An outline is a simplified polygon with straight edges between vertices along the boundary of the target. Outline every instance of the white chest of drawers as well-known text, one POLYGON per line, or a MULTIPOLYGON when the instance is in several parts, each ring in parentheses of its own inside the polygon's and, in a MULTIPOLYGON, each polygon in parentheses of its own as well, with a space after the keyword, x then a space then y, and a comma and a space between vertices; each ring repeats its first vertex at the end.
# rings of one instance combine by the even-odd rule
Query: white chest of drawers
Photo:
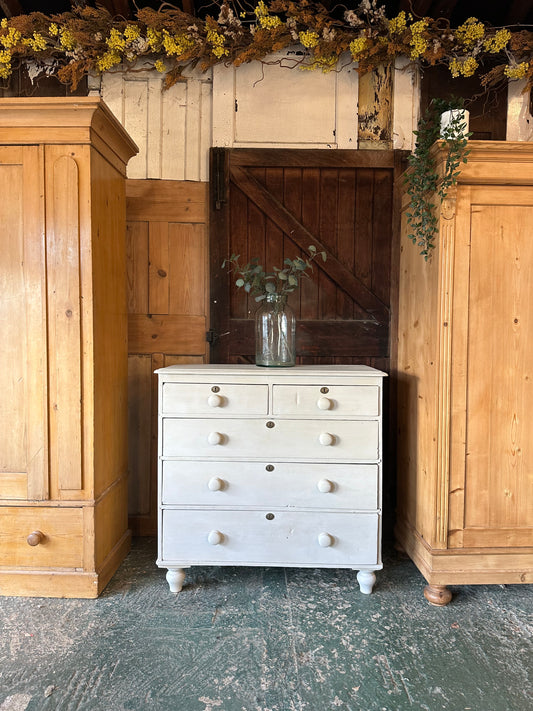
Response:
POLYGON ((375 581, 375 570, 381 569, 382 384, 385 373, 365 366, 300 366, 284 369, 268 369, 243 365, 170 366, 157 371, 159 379, 159 449, 158 482, 159 509, 158 566, 168 568, 167 579, 172 592, 180 592, 185 576, 184 569, 194 565, 226 565, 348 568, 358 570, 357 577, 361 591, 370 594, 375 581))

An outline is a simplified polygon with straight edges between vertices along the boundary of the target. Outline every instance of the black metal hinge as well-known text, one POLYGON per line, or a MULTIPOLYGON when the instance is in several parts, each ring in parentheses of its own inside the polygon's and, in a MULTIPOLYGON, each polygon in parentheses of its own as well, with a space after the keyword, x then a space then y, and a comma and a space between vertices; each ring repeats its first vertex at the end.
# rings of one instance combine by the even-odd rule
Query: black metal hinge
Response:
POLYGON ((212 328, 207 331, 206 332, 206 340, 210 345, 214 345, 218 340, 219 338, 219 334, 212 328))
POLYGON ((220 210, 227 201, 228 197, 229 180, 228 171, 228 153, 227 149, 221 148, 212 148, 211 174, 210 178, 215 209, 220 210))

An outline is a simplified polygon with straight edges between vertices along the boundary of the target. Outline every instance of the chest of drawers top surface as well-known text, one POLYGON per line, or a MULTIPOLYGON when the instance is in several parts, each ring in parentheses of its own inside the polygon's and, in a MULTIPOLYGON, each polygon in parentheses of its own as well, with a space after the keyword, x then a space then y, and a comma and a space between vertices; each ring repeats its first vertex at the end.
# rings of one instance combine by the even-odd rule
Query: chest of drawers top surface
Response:
POLYGON ((361 416, 374 418, 380 415, 380 386, 384 373, 365 366, 304 366, 287 369, 265 369, 251 366, 206 365, 200 367, 171 366, 157 371, 160 379, 160 413, 166 415, 201 417, 205 416, 230 417, 238 416, 315 417, 321 414, 328 418, 361 416))

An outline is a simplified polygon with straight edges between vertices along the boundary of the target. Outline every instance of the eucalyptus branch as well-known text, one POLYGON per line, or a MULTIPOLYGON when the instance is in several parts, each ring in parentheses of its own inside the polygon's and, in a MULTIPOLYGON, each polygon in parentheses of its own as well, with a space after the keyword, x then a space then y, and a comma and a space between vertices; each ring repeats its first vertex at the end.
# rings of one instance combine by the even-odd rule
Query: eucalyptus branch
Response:
POLYGON ((254 297, 257 302, 264 300, 269 295, 277 295, 285 297, 297 288, 302 278, 309 278, 309 271, 313 271, 312 262, 320 255, 324 263, 327 257, 326 252, 317 250, 313 244, 308 247, 309 257, 285 258, 283 268, 273 267, 272 272, 267 272, 259 262, 258 258, 253 258, 243 266, 240 262, 240 255, 233 254, 222 262, 221 268, 229 267, 229 271, 234 273, 238 277, 234 284, 254 297))

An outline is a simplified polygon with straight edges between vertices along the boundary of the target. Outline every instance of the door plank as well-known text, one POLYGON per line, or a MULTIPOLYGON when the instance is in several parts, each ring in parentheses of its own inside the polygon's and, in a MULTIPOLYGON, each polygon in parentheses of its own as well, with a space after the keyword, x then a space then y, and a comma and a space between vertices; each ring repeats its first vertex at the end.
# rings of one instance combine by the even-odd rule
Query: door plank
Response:
MULTIPOLYGON (((306 251, 309 245, 314 245, 318 251, 326 251, 325 245, 296 219, 292 213, 267 191, 265 187, 241 168, 232 166, 230 170, 231 177, 243 192, 282 229, 299 248, 306 251)), ((372 316, 379 321, 388 321, 388 309, 364 284, 352 274, 334 257, 329 257, 325 264, 320 264, 320 268, 343 288, 349 296, 355 300, 372 316)))

